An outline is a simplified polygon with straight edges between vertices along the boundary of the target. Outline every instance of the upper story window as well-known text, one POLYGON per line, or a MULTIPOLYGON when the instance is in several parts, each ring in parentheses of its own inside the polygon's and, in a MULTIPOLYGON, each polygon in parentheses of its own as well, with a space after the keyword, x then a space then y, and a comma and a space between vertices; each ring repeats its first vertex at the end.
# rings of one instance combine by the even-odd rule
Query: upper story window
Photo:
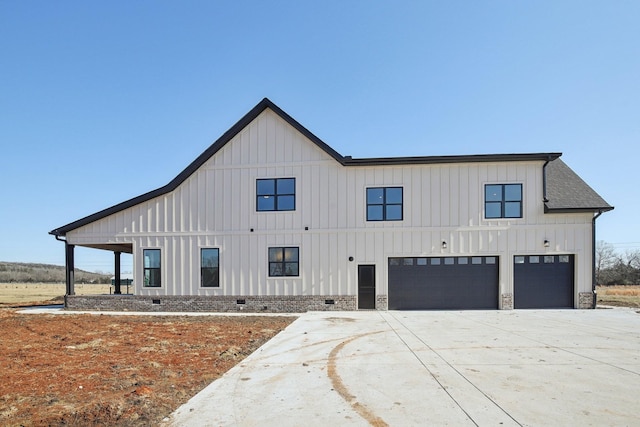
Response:
POLYGON ((485 187, 485 218, 489 219, 498 218, 522 218, 522 184, 487 184, 485 187))
POLYGON ((367 209, 367 221, 399 221, 403 219, 403 187, 376 187, 366 189, 367 209))
POLYGON ((275 179, 258 179, 256 182, 256 211, 291 211, 295 210, 295 178, 279 178, 275 179))
POLYGON ((219 248, 201 248, 201 287, 219 287, 219 248))
POLYGON ((161 253, 160 249, 143 249, 143 287, 161 287, 161 253))
POLYGON ((299 247, 271 247, 268 249, 269 265, 269 277, 288 276, 299 276, 299 247))

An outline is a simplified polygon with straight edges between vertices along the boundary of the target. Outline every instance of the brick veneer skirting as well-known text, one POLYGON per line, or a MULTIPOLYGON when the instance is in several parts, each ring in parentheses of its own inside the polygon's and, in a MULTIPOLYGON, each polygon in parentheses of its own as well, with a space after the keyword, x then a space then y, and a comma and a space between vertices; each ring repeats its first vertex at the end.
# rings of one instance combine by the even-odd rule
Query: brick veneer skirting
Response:
POLYGON ((154 312, 266 312, 291 313, 313 311, 328 311, 357 310, 357 296, 351 296, 150 296, 128 295, 93 295, 87 296, 73 295, 65 297, 65 305, 68 310, 127 311, 154 312))

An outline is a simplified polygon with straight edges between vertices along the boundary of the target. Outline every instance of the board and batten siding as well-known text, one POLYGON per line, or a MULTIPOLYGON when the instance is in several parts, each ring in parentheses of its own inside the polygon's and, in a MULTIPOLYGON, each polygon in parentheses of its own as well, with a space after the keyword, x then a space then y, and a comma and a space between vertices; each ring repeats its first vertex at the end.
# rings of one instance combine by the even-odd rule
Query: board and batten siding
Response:
POLYGON ((376 264, 377 294, 387 295, 387 258, 391 257, 500 255, 500 294, 513 292, 513 256, 524 254, 576 254, 576 293, 590 291, 591 253, 591 213, 569 214, 543 214, 542 161, 384 166, 343 166, 274 113, 267 109, 207 161, 175 190, 67 233, 67 240, 73 244, 129 243, 133 245, 135 293, 146 295, 357 295, 357 264, 376 264), (523 219, 484 220, 484 185, 493 183, 521 183, 523 187, 523 219), (256 212, 256 178, 296 178, 296 210, 289 212, 256 212), (403 186, 403 221, 366 222, 366 187, 403 186), (300 276, 291 278, 268 278, 267 248, 273 246, 296 246, 300 248, 300 276), (200 248, 220 248, 220 288, 200 288, 200 248), (146 248, 160 248, 162 252, 162 288, 142 288, 142 251, 146 248), (542 246, 545 239, 551 243, 549 248, 542 246), (442 241, 447 241, 447 249, 442 249, 442 241))

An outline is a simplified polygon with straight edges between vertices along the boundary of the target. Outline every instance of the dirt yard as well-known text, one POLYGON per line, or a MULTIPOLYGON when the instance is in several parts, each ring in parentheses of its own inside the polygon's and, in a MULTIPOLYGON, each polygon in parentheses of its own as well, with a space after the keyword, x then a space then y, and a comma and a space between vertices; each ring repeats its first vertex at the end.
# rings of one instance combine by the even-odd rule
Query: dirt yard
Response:
POLYGON ((292 322, 295 317, 242 316, 206 316, 202 317, 170 316, 54 315, 20 314, 13 308, 0 308, 0 425, 7 426, 63 426, 112 425, 127 426, 156 425, 177 408, 292 322))

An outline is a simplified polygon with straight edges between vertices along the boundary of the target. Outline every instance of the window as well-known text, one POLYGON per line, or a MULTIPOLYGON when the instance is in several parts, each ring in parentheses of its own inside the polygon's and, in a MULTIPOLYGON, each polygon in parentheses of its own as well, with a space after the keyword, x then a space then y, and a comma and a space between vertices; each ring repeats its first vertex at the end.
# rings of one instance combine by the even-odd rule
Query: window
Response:
POLYGON ((269 253, 268 255, 269 261, 269 277, 290 276, 299 276, 299 247, 273 247, 268 249, 269 253))
POLYGON ((487 184, 485 187, 485 218, 489 219, 496 218, 522 218, 522 184, 487 184))
POLYGON ((219 287, 219 249, 215 248, 203 248, 201 251, 201 287, 219 287))
POLYGON ((366 192, 367 204, 367 221, 397 221, 403 219, 403 187, 379 187, 377 188, 367 188, 366 192))
POLYGON ((280 178, 276 179, 258 179, 256 182, 256 211, 291 211, 295 210, 295 178, 280 178))
POLYGON ((161 287, 161 253, 160 249, 143 249, 143 287, 161 287))

